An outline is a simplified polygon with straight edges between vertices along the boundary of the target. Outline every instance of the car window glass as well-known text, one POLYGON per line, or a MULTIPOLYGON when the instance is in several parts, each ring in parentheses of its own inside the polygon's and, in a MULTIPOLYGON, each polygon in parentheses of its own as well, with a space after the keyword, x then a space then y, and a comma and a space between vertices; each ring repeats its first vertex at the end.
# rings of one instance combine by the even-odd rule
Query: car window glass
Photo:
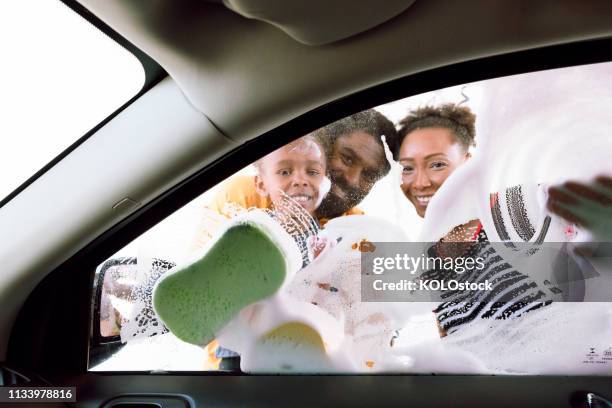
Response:
POLYGON ((609 325, 612 270, 610 263, 612 183, 610 121, 612 64, 604 63, 525 74, 457 86, 399 100, 345 117, 277 149, 203 194, 109 258, 97 268, 92 353, 97 356, 90 370, 221 370, 251 373, 430 373, 599 375, 612 373, 612 333, 609 325))
POLYGON ((60 1, 17 1, 13 0, 0 3, 0 34, 4 63, 0 65, 0 73, 3 83, 0 104, 3 114, 0 123, 0 149, 3 153, 3 158, 0 162, 0 200, 9 194, 49 162, 140 91, 144 83, 144 71, 140 62, 129 52, 60 1))

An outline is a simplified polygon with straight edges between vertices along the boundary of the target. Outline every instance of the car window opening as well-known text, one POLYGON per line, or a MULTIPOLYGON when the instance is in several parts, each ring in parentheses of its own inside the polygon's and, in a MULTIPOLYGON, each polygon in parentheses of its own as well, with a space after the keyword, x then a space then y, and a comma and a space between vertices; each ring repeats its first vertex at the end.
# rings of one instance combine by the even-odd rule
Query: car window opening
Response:
POLYGON ((93 347, 111 340, 123 345, 89 370, 106 371, 193 370, 256 373, 421 373, 599 375, 612 373, 612 329, 609 325, 611 269, 604 259, 610 256, 612 185, 610 120, 612 71, 610 62, 504 77, 429 92, 359 112, 317 130, 275 150, 208 191, 126 246, 97 268, 93 347))

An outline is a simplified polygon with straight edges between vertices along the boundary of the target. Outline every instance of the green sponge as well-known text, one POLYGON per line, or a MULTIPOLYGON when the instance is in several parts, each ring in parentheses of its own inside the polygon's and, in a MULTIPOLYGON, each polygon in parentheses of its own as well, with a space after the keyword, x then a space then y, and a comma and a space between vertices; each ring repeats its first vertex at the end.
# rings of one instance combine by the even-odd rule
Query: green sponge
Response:
POLYGON ((198 345, 204 345, 213 340, 218 332, 244 307, 270 296, 277 292, 288 276, 294 274, 300 258, 297 248, 290 237, 266 215, 256 215, 250 219, 234 221, 211 243, 200 258, 184 266, 177 266, 158 281, 153 291, 153 308, 167 328, 181 340, 198 345))

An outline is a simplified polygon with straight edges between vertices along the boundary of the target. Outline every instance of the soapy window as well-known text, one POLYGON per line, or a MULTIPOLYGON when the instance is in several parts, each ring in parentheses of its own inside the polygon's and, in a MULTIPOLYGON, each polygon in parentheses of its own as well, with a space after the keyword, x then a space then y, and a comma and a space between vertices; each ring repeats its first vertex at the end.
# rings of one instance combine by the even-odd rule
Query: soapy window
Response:
POLYGON ((265 156, 202 195, 116 253, 97 269, 90 371, 219 370, 252 373, 418 373, 610 375, 612 371, 611 285, 612 271, 608 253, 612 227, 611 107, 612 64, 604 63, 525 74, 457 86, 403 99, 355 114, 317 130, 265 156), (404 271, 433 257, 448 259, 449 269, 433 262, 412 276, 427 282, 449 275, 458 283, 483 283, 483 288, 435 290, 424 294, 402 289, 402 279, 393 281, 389 270, 404 271), (422 244, 427 249, 409 261, 390 255, 400 245, 403 251, 422 244), (367 273, 367 261, 379 268, 367 273))

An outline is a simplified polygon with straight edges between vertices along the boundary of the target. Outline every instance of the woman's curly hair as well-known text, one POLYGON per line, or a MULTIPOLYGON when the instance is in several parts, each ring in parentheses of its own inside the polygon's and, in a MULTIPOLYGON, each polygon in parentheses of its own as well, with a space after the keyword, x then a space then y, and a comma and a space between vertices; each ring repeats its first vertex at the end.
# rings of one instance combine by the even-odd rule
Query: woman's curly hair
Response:
POLYGON ((468 107, 456 105, 452 103, 448 103, 436 107, 432 106, 427 106, 410 111, 399 123, 399 129, 397 133, 397 137, 389 146, 393 154, 394 159, 398 161, 399 149, 405 137, 414 130, 426 128, 444 128, 450 130, 467 153, 471 145, 475 147, 475 122, 476 116, 468 107))

